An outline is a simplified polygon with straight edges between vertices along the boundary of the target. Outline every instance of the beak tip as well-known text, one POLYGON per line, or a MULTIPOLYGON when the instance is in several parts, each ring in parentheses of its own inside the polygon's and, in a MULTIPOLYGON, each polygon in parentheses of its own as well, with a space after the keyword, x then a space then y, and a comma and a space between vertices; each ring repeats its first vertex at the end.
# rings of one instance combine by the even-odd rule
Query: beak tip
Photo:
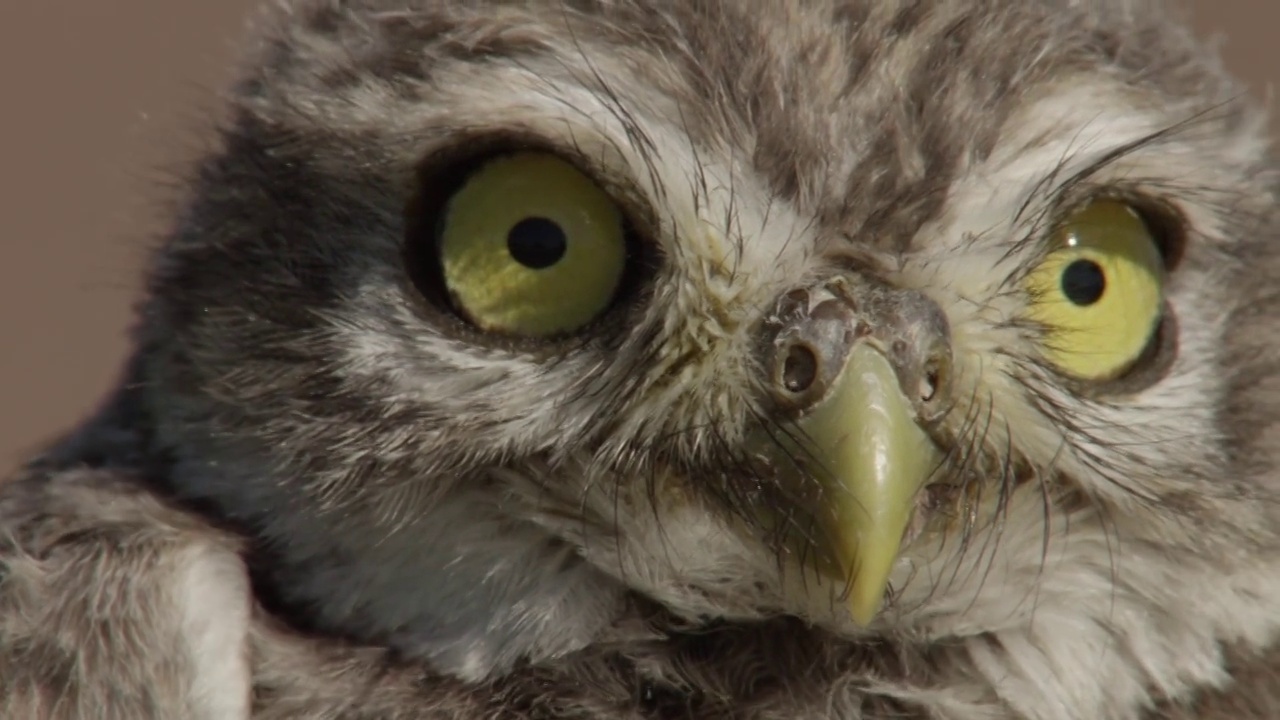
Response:
POLYGON ((861 627, 869 626, 882 609, 892 563, 889 567, 869 568, 864 566, 854 573, 852 586, 848 590, 846 605, 850 615, 854 622, 861 627))
POLYGON ((854 603, 850 603, 850 614, 855 624, 861 628, 865 628, 869 626, 875 618, 878 613, 879 609, 878 605, 868 605, 864 606, 854 603))

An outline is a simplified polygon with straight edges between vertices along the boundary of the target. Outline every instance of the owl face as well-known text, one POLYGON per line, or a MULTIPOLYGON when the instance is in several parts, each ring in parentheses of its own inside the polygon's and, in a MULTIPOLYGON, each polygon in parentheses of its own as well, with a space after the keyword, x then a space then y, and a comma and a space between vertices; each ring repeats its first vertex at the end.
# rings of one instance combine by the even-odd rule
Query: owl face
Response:
POLYGON ((498 576, 595 617, 628 593, 656 601, 680 617, 749 620, 790 613, 847 636, 884 632, 963 633, 1023 622, 1036 607, 1061 608, 1114 595, 1117 571, 1141 574, 1145 555, 1195 547, 1188 564, 1211 564, 1265 535, 1261 491, 1235 456, 1240 436, 1221 419, 1244 408, 1225 375, 1250 290, 1242 264, 1274 232, 1258 122, 1182 33, 1120 1, 1102 9, 1050 2, 581 3, 364 3, 298 6, 240 92, 224 151, 205 166, 191 211, 155 272, 153 403, 189 477, 182 491, 211 500, 282 550, 296 580, 325 556, 357 557, 350 581, 297 582, 301 595, 346 597, 328 621, 382 631, 428 614, 435 635, 463 616, 438 609, 468 598, 490 610, 503 592, 474 579, 498 576), (1132 557, 1106 550, 1115 538, 1143 549, 1132 557))

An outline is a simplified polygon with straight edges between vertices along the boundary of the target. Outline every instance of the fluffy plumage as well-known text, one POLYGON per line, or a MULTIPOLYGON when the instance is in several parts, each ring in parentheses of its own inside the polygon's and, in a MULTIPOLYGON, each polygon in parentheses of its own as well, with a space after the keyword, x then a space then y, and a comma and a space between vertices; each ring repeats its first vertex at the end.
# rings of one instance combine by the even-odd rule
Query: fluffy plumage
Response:
POLYGON ((386 718, 571 717, 1081 719, 1268 718, 1280 713, 1274 638, 1280 623, 1277 325, 1280 221, 1262 114, 1161 4, 1051 0, 743 2, 432 2, 329 0, 291 4, 263 21, 262 42, 232 98, 235 116, 191 182, 190 200, 153 265, 130 370, 104 411, 32 464, 0 495, 0 704, 4 717, 386 718), (782 294, 845 274, 921 293, 945 313, 951 345, 948 409, 933 431, 948 454, 890 577, 890 600, 871 626, 858 628, 804 564, 805 526, 776 537, 753 524, 755 509, 796 499, 754 461, 750 439, 790 423, 766 402, 758 330, 782 294), (633 213, 647 263, 632 295, 570 341, 531 344, 486 336, 425 299, 407 273, 404 247, 432 169, 497 139, 553 148, 593 172, 633 213), (1063 208, 1099 194, 1140 199, 1158 210, 1177 249, 1166 293, 1169 318, 1150 367, 1111 384, 1068 382, 1041 359, 1042 332, 1020 319, 1029 299, 1017 288, 1063 208))

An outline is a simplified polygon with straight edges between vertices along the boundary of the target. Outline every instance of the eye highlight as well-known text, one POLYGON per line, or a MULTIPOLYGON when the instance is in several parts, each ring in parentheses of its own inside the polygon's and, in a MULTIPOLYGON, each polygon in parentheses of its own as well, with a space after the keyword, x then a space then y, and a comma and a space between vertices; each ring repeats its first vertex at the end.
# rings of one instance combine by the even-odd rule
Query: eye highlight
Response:
POLYGON ((1061 223, 1052 240, 1056 247, 1028 276, 1025 287, 1031 299, 1028 316, 1046 329, 1042 352, 1061 372, 1085 380, 1100 381, 1116 378, 1135 365, 1150 343, 1160 322, 1164 301, 1165 261, 1156 238, 1138 211, 1127 203, 1115 200, 1096 200, 1074 212, 1061 223))
POLYGON ((573 165, 550 152, 523 152, 490 159, 471 174, 444 204, 435 239, 441 278, 453 308, 464 318, 485 331, 527 337, 544 338, 567 334, 583 327, 608 309, 619 291, 629 259, 624 216, 607 192, 573 165))

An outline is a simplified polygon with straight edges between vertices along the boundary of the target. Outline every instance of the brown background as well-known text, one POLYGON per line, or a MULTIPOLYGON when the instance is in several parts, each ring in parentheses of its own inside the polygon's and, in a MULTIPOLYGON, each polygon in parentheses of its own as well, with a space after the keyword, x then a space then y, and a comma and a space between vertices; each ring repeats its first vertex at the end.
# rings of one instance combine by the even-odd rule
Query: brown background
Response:
MULTIPOLYGON (((125 332, 136 296, 140 258, 161 228, 176 171, 206 142, 209 117, 217 110, 216 92, 228 82, 227 74, 255 0, 0 0, 0 208, 0 475, 39 444, 87 412, 113 382, 127 348, 125 332)), ((1280 24, 1280 3, 1269 0, 1195 0, 1199 24, 1207 34, 1221 34, 1228 63, 1261 93, 1280 78, 1280 45, 1274 35, 1280 24)))

